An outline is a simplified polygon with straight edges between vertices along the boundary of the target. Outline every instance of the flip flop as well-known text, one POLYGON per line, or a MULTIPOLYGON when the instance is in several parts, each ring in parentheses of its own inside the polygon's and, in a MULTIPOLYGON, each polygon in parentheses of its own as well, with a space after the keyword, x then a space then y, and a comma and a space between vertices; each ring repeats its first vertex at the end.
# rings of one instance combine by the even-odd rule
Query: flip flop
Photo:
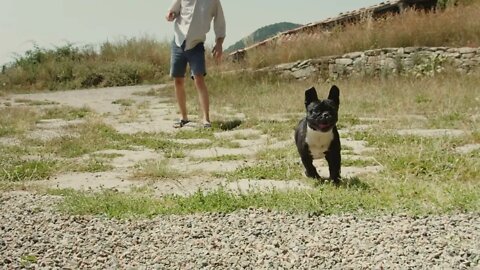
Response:
POLYGON ((190 122, 189 120, 184 120, 182 119, 174 123, 173 127, 176 128, 181 128, 190 122))

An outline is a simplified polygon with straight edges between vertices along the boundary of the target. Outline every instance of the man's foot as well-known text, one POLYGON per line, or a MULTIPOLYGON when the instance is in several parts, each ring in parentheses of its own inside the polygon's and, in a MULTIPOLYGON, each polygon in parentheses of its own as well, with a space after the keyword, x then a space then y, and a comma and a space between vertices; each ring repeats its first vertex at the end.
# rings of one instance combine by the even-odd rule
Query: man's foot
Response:
POLYGON ((174 123, 173 127, 176 128, 181 128, 190 122, 189 120, 184 120, 182 119, 174 123))
POLYGON ((203 128, 211 128, 212 126, 210 122, 206 122, 203 124, 203 128))

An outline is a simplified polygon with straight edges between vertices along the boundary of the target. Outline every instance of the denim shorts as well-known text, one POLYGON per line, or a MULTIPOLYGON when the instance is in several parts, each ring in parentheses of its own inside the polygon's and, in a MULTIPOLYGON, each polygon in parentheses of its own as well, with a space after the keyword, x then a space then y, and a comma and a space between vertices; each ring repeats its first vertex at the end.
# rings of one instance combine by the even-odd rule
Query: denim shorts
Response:
POLYGON ((185 41, 180 48, 173 40, 171 47, 171 55, 170 76, 176 78, 181 77, 185 77, 186 70, 188 64, 190 68, 192 79, 194 75, 206 75, 205 52, 204 44, 202 43, 197 44, 194 48, 185 51, 185 41))

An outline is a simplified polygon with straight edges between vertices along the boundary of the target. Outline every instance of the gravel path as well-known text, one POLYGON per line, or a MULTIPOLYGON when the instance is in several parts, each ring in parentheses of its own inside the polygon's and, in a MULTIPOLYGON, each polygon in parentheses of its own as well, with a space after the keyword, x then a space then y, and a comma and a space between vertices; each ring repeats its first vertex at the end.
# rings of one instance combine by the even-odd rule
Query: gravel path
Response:
POLYGON ((458 214, 447 216, 411 217, 399 215, 372 217, 356 217, 352 215, 322 216, 295 215, 282 213, 254 210, 239 211, 232 214, 202 214, 183 216, 164 216, 149 220, 114 220, 98 217, 67 216, 54 211, 55 204, 61 198, 17 192, 0 193, 0 269, 30 268, 95 269, 309 269, 452 269, 479 269, 480 255, 480 214, 458 214))

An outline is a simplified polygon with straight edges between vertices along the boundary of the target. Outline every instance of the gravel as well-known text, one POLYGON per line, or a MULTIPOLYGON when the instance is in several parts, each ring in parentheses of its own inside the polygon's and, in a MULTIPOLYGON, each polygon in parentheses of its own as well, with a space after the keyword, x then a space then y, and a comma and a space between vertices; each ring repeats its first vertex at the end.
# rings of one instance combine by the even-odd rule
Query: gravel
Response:
POLYGON ((57 212, 55 206, 62 197, 16 192, 0 193, 0 269, 30 268, 35 269, 172 269, 363 269, 479 269, 480 257, 480 214, 476 213, 413 217, 405 215, 389 215, 368 217, 351 215, 313 216, 306 214, 292 214, 250 209, 228 214, 199 214, 180 216, 160 216, 153 219, 118 220, 95 216, 70 216, 57 212))

